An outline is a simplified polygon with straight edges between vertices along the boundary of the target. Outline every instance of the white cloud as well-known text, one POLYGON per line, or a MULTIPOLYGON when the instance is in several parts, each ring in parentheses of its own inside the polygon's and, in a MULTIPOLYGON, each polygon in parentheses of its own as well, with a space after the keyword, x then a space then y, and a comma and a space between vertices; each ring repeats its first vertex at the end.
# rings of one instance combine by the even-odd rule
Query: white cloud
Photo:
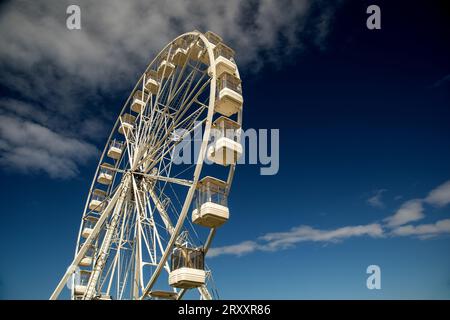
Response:
POLYGON ((6 99, 0 99, 0 113, 7 113, 12 114, 19 117, 23 117, 30 120, 35 121, 42 124, 48 124, 50 116, 50 114, 43 112, 43 111, 33 107, 34 106, 25 102, 14 99, 4 98, 6 99))
POLYGON ((52 131, 47 128, 32 122, 14 117, 4 115, 0 115, 0 164, 7 168, 14 169, 25 172, 33 172, 42 171, 48 173, 51 177, 62 178, 74 177, 78 172, 78 166, 85 163, 89 160, 98 155, 98 150, 92 145, 74 138, 64 136, 52 131))
POLYGON ((421 219, 425 217, 423 210, 423 205, 421 199, 414 199, 406 202, 402 204, 402 205, 395 214, 384 219, 387 224, 387 226, 392 227, 400 226, 409 222, 416 221, 421 219))
POLYGON ((239 256, 253 252, 257 250, 258 248, 258 244, 254 241, 245 241, 237 244, 221 247, 211 248, 208 252, 208 257, 213 257, 221 255, 232 255, 239 256))
POLYGON ((373 223, 375 224, 342 227, 332 230, 322 230, 313 228, 309 226, 302 226, 296 227, 287 232, 273 233, 269 233, 260 238, 267 241, 266 248, 269 249, 275 249, 288 247, 300 242, 308 241, 321 242, 337 242, 344 239, 357 236, 362 236, 379 237, 383 236, 383 230, 379 224, 373 223))
POLYGON ((117 0, 76 1, 81 9, 82 30, 72 31, 66 28, 66 8, 71 1, 18 1, 4 5, 0 21, 0 41, 4 44, 0 48, 0 61, 5 73, 0 80, 32 97, 37 92, 41 95, 55 95, 54 102, 68 95, 73 95, 82 88, 105 88, 115 87, 128 88, 133 84, 122 80, 136 78, 153 56, 166 44, 178 34, 196 29, 215 31, 236 49, 238 62, 242 65, 251 64, 261 64, 261 53, 265 53, 265 59, 281 62, 284 55, 304 46, 299 36, 302 32, 308 34, 309 42, 323 43, 327 32, 327 21, 331 19, 334 6, 322 1, 302 0, 260 0, 249 3, 238 0, 229 0, 225 2, 196 0, 127 1, 117 0), (77 83, 75 88, 67 84, 77 83))
POLYGON ((426 202, 433 205, 438 207, 442 207, 447 205, 450 204, 450 181, 447 181, 430 192, 426 198, 425 199, 426 202))
POLYGON ((441 87, 450 82, 450 74, 447 74, 442 78, 437 81, 432 85, 429 87, 433 88, 437 88, 441 87))
MULTIPOLYGON (((118 95, 122 101, 148 63, 160 49, 179 34, 196 29, 203 31, 211 30, 221 35, 237 52, 237 60, 241 70, 257 70, 264 63, 272 62, 281 63, 295 50, 301 50, 304 46, 302 35, 307 35, 308 43, 322 46, 328 32, 328 25, 336 5, 321 0, 257 0, 248 2, 239 0, 215 1, 193 0, 161 0, 157 1, 141 0, 130 1, 116 0, 79 0, 75 3, 81 7, 81 30, 67 30, 66 25, 66 8, 74 2, 67 0, 19 0, 6 3, 0 9, 0 84, 13 93, 14 99, 2 98, 2 114, 14 115, 29 122, 33 122, 65 137, 76 137, 86 144, 105 139, 107 130, 121 106, 109 104, 105 99, 118 95)), ((4 155, 3 165, 12 161, 5 160, 8 156, 4 155)), ((27 165, 22 163, 23 168, 32 167, 31 163, 27 165)), ((46 162, 42 153, 41 162, 46 162)))
POLYGON ((375 191, 374 195, 370 197, 367 201, 370 206, 380 208, 384 208, 384 204, 382 200, 382 197, 383 193, 387 191, 386 189, 380 189, 375 191))
POLYGON ((392 230, 392 234, 398 236, 417 236, 424 239, 446 233, 450 233, 450 219, 444 219, 437 222, 433 224, 424 224, 415 226, 411 225, 401 226, 396 228, 392 230))
POLYGON ((426 203, 439 207, 443 207, 450 204, 450 181, 447 181, 434 189, 430 191, 427 197, 423 199, 415 199, 404 202, 395 214, 384 219, 388 227, 397 227, 406 224, 410 222, 421 220, 425 217, 423 204, 426 203))
MULTIPOLYGON (((347 226, 330 230, 317 229, 306 225, 299 226, 285 232, 276 232, 268 233, 260 237, 255 241, 245 241, 237 244, 213 248, 207 254, 211 256, 230 255, 239 256, 257 251, 277 251, 293 247, 297 244, 303 242, 314 242, 335 243, 347 239, 355 237, 367 236, 373 238, 383 238, 386 236, 407 236, 416 237, 423 240, 441 235, 450 233, 450 219, 440 220, 434 223, 428 224, 413 225, 408 223, 420 220, 424 218, 424 202, 440 207, 444 206, 450 203, 450 182, 449 180, 431 191, 425 199, 414 199, 404 202, 395 214, 384 219, 385 224, 374 223, 365 225, 351 226, 347 226), (387 226, 391 231, 384 231, 387 226)), ((382 204, 381 200, 376 196, 381 196, 385 189, 376 191, 375 196, 376 200, 372 201, 375 206, 382 204)))
POLYGON ((309 226, 301 226, 293 228, 286 232, 268 233, 258 239, 258 241, 246 241, 233 245, 213 248, 208 252, 208 256, 231 255, 235 255, 239 256, 256 251, 275 251, 290 248, 301 242, 328 242, 335 243, 351 237, 356 237, 367 236, 376 238, 385 236, 382 228, 379 224, 375 223, 374 224, 353 226, 349 226, 331 230, 326 230, 316 229, 309 226))

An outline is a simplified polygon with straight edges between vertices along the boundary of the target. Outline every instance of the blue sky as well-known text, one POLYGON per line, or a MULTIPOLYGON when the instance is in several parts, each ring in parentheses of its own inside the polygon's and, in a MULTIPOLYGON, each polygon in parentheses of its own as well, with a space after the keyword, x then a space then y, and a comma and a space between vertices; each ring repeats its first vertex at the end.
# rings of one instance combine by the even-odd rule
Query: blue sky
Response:
MULTIPOLYGON (((450 295, 450 231, 447 223, 450 216, 450 113, 448 19, 441 4, 423 4, 417 7, 378 1, 382 12, 382 30, 370 31, 365 26, 366 1, 343 1, 333 7, 322 2, 297 1, 290 13, 273 14, 271 22, 275 35, 269 35, 263 22, 268 12, 286 12, 276 4, 260 6, 259 15, 240 22, 240 28, 225 27, 233 17, 220 15, 220 8, 208 8, 218 19, 195 20, 192 14, 179 13, 180 28, 212 29, 223 35, 237 50, 245 98, 244 128, 280 129, 280 170, 276 176, 260 176, 258 164, 238 166, 229 202, 231 219, 218 233, 213 245, 216 256, 208 259, 221 298, 294 299, 448 299, 450 295), (368 290, 366 268, 372 264, 380 265, 382 290, 368 290)), ((97 160, 96 150, 101 149, 117 113, 137 77, 154 52, 179 32, 164 24, 150 25, 148 51, 136 53, 132 39, 115 52, 111 46, 128 31, 121 26, 102 34, 101 27, 128 17, 126 7, 111 21, 100 14, 95 24, 89 4, 80 4, 88 17, 83 27, 92 40, 99 40, 97 51, 82 37, 64 34, 64 15, 60 16, 58 8, 44 13, 23 3, 16 6, 9 3, 0 8, 0 40, 8 44, 0 49, 1 116, 3 129, 7 125, 19 133, 14 138, 2 131, 0 138, 2 222, 0 226, 0 297, 8 299, 47 299, 72 258, 82 211, 97 160), (35 125, 51 147, 38 146, 49 157, 34 159, 33 163, 14 161, 14 150, 36 150, 21 132, 25 123, 35 125), (65 51, 43 35, 33 40, 32 24, 46 35, 67 36, 65 44, 73 50, 65 51), (13 43, 3 27, 14 25, 22 15, 30 18, 18 30, 13 43), (105 85, 98 78, 111 71, 113 65, 118 76, 105 85), (116 66, 115 60, 129 57, 129 66, 116 66)), ((161 6, 161 14, 171 11, 161 6)))

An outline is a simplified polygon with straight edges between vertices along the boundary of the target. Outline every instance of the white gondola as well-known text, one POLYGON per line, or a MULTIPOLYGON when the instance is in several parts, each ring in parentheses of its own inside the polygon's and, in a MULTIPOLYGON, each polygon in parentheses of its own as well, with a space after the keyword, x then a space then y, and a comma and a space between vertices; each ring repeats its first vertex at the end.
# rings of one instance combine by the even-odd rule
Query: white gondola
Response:
POLYGON ((141 113, 144 109, 146 105, 146 103, 148 99, 148 94, 145 93, 139 90, 137 90, 134 94, 131 106, 131 110, 137 113, 141 113))
POLYGON ((205 49, 201 51, 200 51, 198 55, 197 60, 203 63, 204 64, 209 64, 209 55, 207 50, 205 49))
POLYGON ((120 125, 118 131, 121 134, 128 134, 128 132, 132 131, 134 127, 134 124, 136 120, 136 117, 130 114, 126 113, 120 116, 120 125))
POLYGON ((205 227, 214 228, 220 227, 222 225, 229 219, 229 210, 227 206, 226 187, 226 182, 209 176, 208 176, 199 181, 196 192, 195 204, 195 208, 192 213, 192 222, 205 227))
POLYGON ((215 33, 211 31, 208 31, 204 34, 205 36, 213 47, 214 47, 223 41, 223 40, 220 36, 215 33))
POLYGON ((150 71, 146 73, 145 80, 145 89, 149 92, 154 95, 156 95, 159 89, 159 83, 157 79, 157 72, 154 70, 150 70, 150 71))
POLYGON ((180 66, 184 65, 187 59, 188 55, 188 47, 187 43, 185 39, 178 39, 178 40, 175 44, 175 48, 172 57, 172 61, 175 65, 180 66))
POLYGON ((113 175, 113 170, 111 170, 115 167, 108 163, 103 163, 101 166, 99 174, 97 180, 98 183, 106 185, 110 185, 112 183, 113 175))
POLYGON ((88 238, 92 233, 96 223, 97 223, 98 218, 93 216, 88 216, 84 218, 85 220, 83 224, 83 227, 81 235, 84 238, 88 238))
POLYGON ((87 287, 91 273, 91 271, 87 270, 80 270, 80 276, 79 281, 76 281, 74 288, 74 293, 76 300, 78 297, 78 299, 82 297, 86 292, 87 291, 87 287))
POLYGON ((195 60, 199 60, 198 59, 200 53, 203 49, 203 47, 199 39, 196 41, 192 42, 190 46, 189 45, 189 50, 188 54, 189 54, 191 59, 195 60))
POLYGON ((203 250, 195 248, 178 247, 173 250, 171 261, 171 271, 169 275, 169 285, 173 287, 187 289, 199 287, 205 284, 206 278, 206 273, 204 269, 204 254, 203 250))
POLYGON ((243 150, 240 142, 240 125, 236 122, 226 117, 222 116, 215 120, 212 127, 212 134, 215 140, 208 148, 207 155, 208 160, 220 165, 226 166, 231 164, 235 164, 237 160, 241 157, 243 150))
POLYGON ((188 55, 191 59, 195 60, 198 59, 198 54, 199 56, 200 51, 202 51, 204 47, 203 44, 199 38, 195 36, 188 37, 188 40, 187 40, 189 44, 188 47, 188 55))
POLYGON ((187 289, 202 286, 205 282, 206 274, 204 270, 195 269, 191 268, 180 268, 171 272, 169 276, 169 285, 179 288, 183 288, 187 289))
MULTIPOLYGON (((210 31, 208 31, 204 34, 213 49, 224 40, 219 36, 211 31, 210 31)), ((209 57, 208 52, 205 47, 205 49, 200 51, 198 54, 198 60, 205 64, 209 64, 209 57)))
POLYGON ((93 259, 92 257, 85 257, 83 258, 82 258, 79 264, 79 266, 86 267, 88 267, 92 265, 93 259))
POLYGON ((155 290, 149 292, 149 296, 156 299, 175 300, 177 299, 178 295, 178 293, 177 292, 169 291, 155 290))
POLYGON ((113 140, 110 145, 107 154, 107 156, 113 159, 117 160, 121 157, 124 146, 123 142, 115 140, 113 140))
POLYGON ((172 60, 173 61, 175 65, 181 66, 184 65, 187 59, 188 52, 187 48, 176 48, 172 60))
POLYGON ((231 74, 227 73, 222 73, 220 77, 218 77, 218 88, 217 95, 215 103, 215 111, 223 115, 228 117, 240 111, 243 104, 243 100, 241 86, 241 80, 231 74))
POLYGON ((232 61, 234 56, 234 50, 222 43, 219 43, 214 49, 216 76, 219 77, 224 73, 228 73, 234 75, 236 72, 236 64, 232 61))
POLYGON ((175 65, 169 61, 168 61, 167 57, 167 53, 165 58, 164 56, 163 58, 158 66, 157 73, 159 78, 166 78, 170 76, 173 72, 175 68, 175 65))
POLYGON ((84 229, 83 227, 82 233, 82 237, 84 238, 88 238, 91 234, 93 230, 92 228, 86 227, 84 229))
POLYGON ((76 295, 83 296, 85 293, 87 289, 87 285, 75 285, 74 290, 74 294, 76 295))
POLYGON ((106 192, 102 190, 98 189, 94 189, 92 193, 91 199, 89 203, 89 209, 93 211, 98 212, 102 211, 104 207, 104 201, 106 197, 106 192))

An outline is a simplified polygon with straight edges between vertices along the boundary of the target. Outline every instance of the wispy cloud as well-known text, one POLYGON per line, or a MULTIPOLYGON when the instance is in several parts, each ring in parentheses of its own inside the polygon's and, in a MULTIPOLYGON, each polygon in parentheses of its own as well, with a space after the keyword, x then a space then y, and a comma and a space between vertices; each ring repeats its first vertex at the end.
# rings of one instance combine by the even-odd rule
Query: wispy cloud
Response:
POLYGON ((441 87, 446 84, 450 83, 450 74, 446 75, 442 78, 437 81, 432 85, 431 84, 431 88, 437 88, 441 87))
POLYGON ((74 138, 64 136, 52 131, 45 127, 29 121, 3 115, 0 115, 0 164, 7 168, 28 172, 37 172, 42 171, 56 178, 66 178, 75 176, 78 172, 78 166, 85 163, 98 154, 97 148, 90 144, 74 138))
POLYGON ((386 189, 378 189, 380 190, 376 190, 372 196, 368 198, 368 200, 367 201, 370 206, 378 208, 384 208, 384 204, 382 200, 383 193, 387 191, 386 189))
POLYGON ((374 223, 373 224, 342 227, 337 229, 325 230, 318 229, 305 225, 296 227, 286 232, 267 233, 255 241, 246 241, 233 245, 213 248, 208 252, 208 256, 231 255, 236 255, 238 256, 256 251, 275 251, 294 247, 297 244, 303 242, 318 242, 335 243, 353 237, 358 237, 367 236, 376 238, 383 237, 383 230, 380 224, 374 223))
POLYGON ((440 220, 433 224, 424 224, 415 226, 411 225, 407 225, 398 227, 392 230, 392 234, 398 236, 417 236, 422 239, 426 239, 442 234, 446 233, 450 233, 450 219, 443 219, 445 220, 440 220))
MULTIPOLYGON (((125 92, 131 88, 146 65, 163 46, 180 33, 196 29, 204 31, 211 30, 221 35, 237 51, 237 60, 241 70, 258 70, 263 63, 282 63, 291 54, 312 45, 323 47, 336 4, 318 0, 266 0, 242 1, 165 0, 155 1, 142 0, 130 1, 117 0, 75 1, 81 8, 82 29, 70 31, 66 27, 66 8, 74 1, 62 0, 19 0, 6 3, 0 9, 0 84, 11 92, 14 99, 3 99, 4 109, 9 112, 9 116, 35 123, 63 136, 74 136, 87 143, 105 138, 107 129, 120 107, 108 104, 103 101, 119 92, 125 92)), ((23 168, 27 168, 27 163, 22 163, 23 168)))
POLYGON ((406 224, 410 222, 421 220, 425 217, 424 210, 424 204, 429 204, 438 207, 443 207, 450 204, 450 181, 447 181, 430 191, 426 197, 422 199, 415 199, 404 202, 394 215, 388 217, 384 219, 388 227, 395 227, 406 224))
POLYGON ((213 257, 221 255, 230 255, 241 256, 255 251, 258 250, 259 246, 257 242, 253 241, 243 241, 243 242, 236 244, 227 246, 211 248, 208 252, 208 256, 213 257))
POLYGON ((447 205, 450 204, 450 181, 447 181, 430 192, 426 198, 423 200, 430 204, 438 207, 442 207, 447 205))
POLYGON ((341 227, 337 229, 327 230, 316 229, 309 226, 301 226, 294 228, 287 232, 269 233, 261 237, 261 239, 267 241, 265 247, 269 249, 276 249, 289 247, 297 243, 306 241, 321 242, 337 242, 347 238, 353 237, 364 236, 379 237, 383 235, 383 231, 380 225, 376 223, 373 224, 341 227))
POLYGON ((388 227, 393 227, 405 224, 410 222, 419 220, 424 218, 425 216, 423 212, 423 205, 421 199, 414 199, 406 202, 402 204, 395 214, 384 219, 388 227))
POLYGON ((450 234, 450 219, 444 219, 433 223, 414 225, 411 223, 425 218, 424 209, 424 204, 430 204, 434 206, 441 207, 450 204, 450 181, 447 181, 429 192, 427 197, 423 199, 414 199, 404 202, 394 214, 383 219, 383 223, 373 223, 365 225, 350 226, 346 226, 334 229, 319 229, 306 225, 298 226, 284 232, 270 232, 254 240, 244 241, 240 243, 231 245, 213 248, 207 254, 213 257, 223 255, 234 255, 239 256, 257 251, 276 251, 295 247, 298 243, 310 242, 336 243, 347 239, 359 237, 381 238, 398 237, 414 237, 423 240, 446 234, 450 234))

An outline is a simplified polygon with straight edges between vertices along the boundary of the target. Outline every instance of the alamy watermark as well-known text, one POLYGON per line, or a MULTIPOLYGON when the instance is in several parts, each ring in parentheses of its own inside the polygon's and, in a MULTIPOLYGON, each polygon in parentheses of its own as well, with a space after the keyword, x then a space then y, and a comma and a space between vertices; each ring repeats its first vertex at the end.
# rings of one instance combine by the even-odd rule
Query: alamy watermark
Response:
POLYGON ((366 13, 371 15, 366 19, 366 25, 369 30, 377 30, 381 29, 381 10, 379 6, 375 5, 371 5, 367 7, 366 13))
MULTIPOLYGON (((240 129, 231 129, 223 130, 211 128, 209 139, 204 160, 206 164, 212 164, 215 162, 207 155, 214 152, 219 153, 218 158, 223 157, 233 161, 238 165, 246 164, 253 165, 260 165, 260 175, 274 175, 278 173, 280 161, 279 146, 280 136, 279 129, 254 129, 252 128, 244 130, 240 129)), ((172 136, 172 139, 178 142, 172 153, 171 157, 174 164, 191 164, 196 163, 201 149, 203 133, 203 129, 200 122, 194 126, 194 130, 177 129, 172 136)))
POLYGON ((366 270, 366 273, 371 275, 367 278, 366 283, 366 285, 369 290, 377 289, 380 290, 381 288, 381 270, 379 266, 377 265, 369 265, 366 270))
POLYGON ((81 28, 81 10, 79 6, 77 5, 69 5, 66 10, 66 12, 68 16, 66 20, 66 25, 67 29, 72 30, 80 30, 81 28))
MULTIPOLYGON (((80 6, 72 4, 67 7, 66 12, 68 16, 66 20, 66 25, 69 30, 81 30, 81 11, 80 6)), ((371 5, 366 8, 366 13, 371 15, 366 19, 366 25, 369 30, 377 30, 381 29, 381 8, 377 5, 371 5)))

